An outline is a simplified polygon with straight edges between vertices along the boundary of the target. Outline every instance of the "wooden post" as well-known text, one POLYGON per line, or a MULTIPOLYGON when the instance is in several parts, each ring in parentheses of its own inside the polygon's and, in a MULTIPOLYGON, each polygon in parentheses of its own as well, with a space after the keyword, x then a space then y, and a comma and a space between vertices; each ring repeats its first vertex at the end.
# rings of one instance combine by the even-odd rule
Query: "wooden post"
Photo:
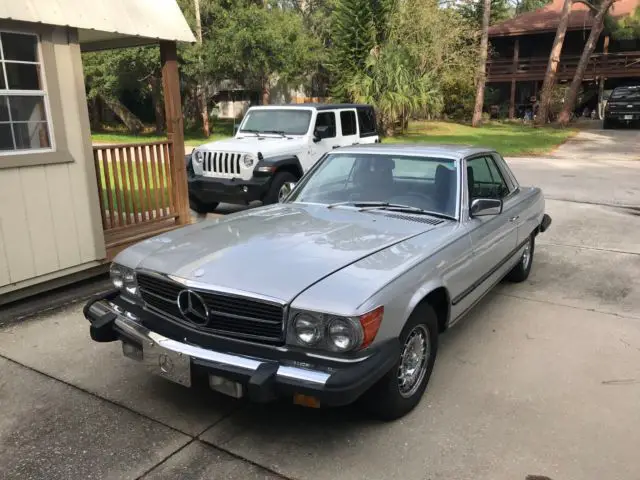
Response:
POLYGON ((515 37, 514 45, 513 64, 511 86, 510 98, 509 115, 509 119, 515 118, 515 109, 516 87, 516 74, 518 69, 519 55, 519 37, 515 37))
POLYGON ((178 216, 176 221, 180 225, 185 225, 191 223, 188 196, 188 190, 186 174, 183 117, 181 107, 180 89, 176 42, 166 41, 160 41, 160 50, 166 119, 168 136, 172 143, 170 163, 171 179, 173 186, 171 190, 175 209, 178 216))

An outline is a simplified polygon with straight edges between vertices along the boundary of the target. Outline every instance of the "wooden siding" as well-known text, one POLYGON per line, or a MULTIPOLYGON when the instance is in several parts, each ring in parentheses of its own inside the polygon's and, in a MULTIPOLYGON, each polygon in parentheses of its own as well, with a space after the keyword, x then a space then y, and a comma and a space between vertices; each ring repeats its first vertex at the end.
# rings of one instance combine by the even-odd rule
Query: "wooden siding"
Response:
POLYGON ((0 295, 20 288, 26 284, 31 284, 39 278, 50 279, 59 271, 62 276, 71 269, 77 269, 85 265, 92 265, 106 256, 99 209, 88 117, 82 74, 80 51, 75 30, 62 27, 48 28, 42 36, 45 77, 52 110, 61 105, 60 111, 52 112, 52 117, 63 121, 54 121, 52 128, 58 147, 64 146, 71 158, 69 163, 46 164, 47 153, 43 154, 43 165, 0 169, 0 295))

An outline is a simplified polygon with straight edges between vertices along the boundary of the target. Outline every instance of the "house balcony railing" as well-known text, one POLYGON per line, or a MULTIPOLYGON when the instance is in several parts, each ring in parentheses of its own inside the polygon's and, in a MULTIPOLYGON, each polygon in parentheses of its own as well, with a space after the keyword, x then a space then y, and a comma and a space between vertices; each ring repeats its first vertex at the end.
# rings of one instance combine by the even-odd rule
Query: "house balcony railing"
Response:
MULTIPOLYGON (((540 80, 544 79, 548 61, 548 57, 522 57, 515 64, 512 59, 492 59, 487 64, 487 82, 507 82, 513 80, 540 80)), ((591 56, 584 76, 585 80, 592 79, 599 77, 616 78, 630 76, 640 76, 640 51, 633 52, 602 54, 595 54, 591 56)), ((560 61, 557 74, 559 80, 572 80, 581 56, 563 56, 560 61)))

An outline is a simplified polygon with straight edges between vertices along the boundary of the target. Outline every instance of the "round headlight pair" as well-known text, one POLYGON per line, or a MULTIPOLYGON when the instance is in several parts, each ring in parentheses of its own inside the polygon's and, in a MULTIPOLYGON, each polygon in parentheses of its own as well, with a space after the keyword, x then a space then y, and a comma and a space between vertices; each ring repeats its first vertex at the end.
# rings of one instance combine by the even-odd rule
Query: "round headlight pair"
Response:
POLYGON ((321 319, 305 313, 301 313, 295 317, 293 326, 296 338, 302 344, 308 346, 315 346, 325 339, 327 349, 341 352, 353 349, 358 343, 360 338, 359 333, 354 324, 349 319, 337 317, 330 319, 328 323, 323 322, 321 319))
POLYGON ((133 296, 138 296, 138 291, 137 278, 134 270, 113 263, 110 268, 110 275, 112 283, 114 287, 133 296))

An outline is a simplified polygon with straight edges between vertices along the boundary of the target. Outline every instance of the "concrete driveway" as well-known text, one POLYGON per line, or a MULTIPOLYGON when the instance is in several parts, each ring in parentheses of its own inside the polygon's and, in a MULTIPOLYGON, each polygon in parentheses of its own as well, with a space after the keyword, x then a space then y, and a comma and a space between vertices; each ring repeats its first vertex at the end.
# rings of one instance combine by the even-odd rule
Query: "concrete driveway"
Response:
POLYGON ((462 322, 444 335, 429 390, 416 410, 395 424, 371 421, 353 407, 334 410, 307 410, 286 404, 260 406, 230 400, 207 391, 188 390, 150 375, 140 366, 123 358, 118 344, 92 344, 79 305, 43 315, 0 330, 0 478, 23 479, 147 478, 156 479, 363 479, 524 480, 529 475, 541 475, 555 480, 640 479, 640 265, 640 162, 604 158, 591 154, 544 159, 510 159, 521 183, 538 183, 548 192, 547 208, 555 223, 537 242, 533 272, 528 282, 518 285, 502 284, 462 322))

